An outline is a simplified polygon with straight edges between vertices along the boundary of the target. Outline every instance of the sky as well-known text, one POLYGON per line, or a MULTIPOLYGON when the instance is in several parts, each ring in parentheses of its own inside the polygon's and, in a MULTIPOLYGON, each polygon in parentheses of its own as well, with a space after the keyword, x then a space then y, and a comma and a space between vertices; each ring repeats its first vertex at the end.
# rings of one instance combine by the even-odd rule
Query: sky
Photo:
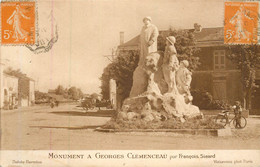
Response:
POLYGON ((142 19, 146 16, 152 16, 152 23, 156 25, 159 30, 165 30, 171 27, 176 29, 185 28, 193 28, 194 23, 198 23, 204 27, 219 27, 223 26, 224 10, 224 4, 222 0, 125 0, 53 0, 48 1, 38 0, 38 27, 44 26, 51 30, 51 24, 46 22, 46 17, 53 9, 53 16, 58 28, 58 40, 50 51, 46 53, 35 54, 27 48, 23 46, 1 46, 1 58, 10 60, 6 66, 11 66, 16 69, 20 69, 25 73, 36 81, 36 89, 46 92, 50 89, 56 88, 59 84, 65 87, 75 86, 81 88, 84 93, 100 93, 100 78, 104 68, 110 61, 103 55, 111 55, 112 48, 116 48, 119 44, 119 32, 123 30, 125 42, 133 38, 139 34, 143 25, 142 19))

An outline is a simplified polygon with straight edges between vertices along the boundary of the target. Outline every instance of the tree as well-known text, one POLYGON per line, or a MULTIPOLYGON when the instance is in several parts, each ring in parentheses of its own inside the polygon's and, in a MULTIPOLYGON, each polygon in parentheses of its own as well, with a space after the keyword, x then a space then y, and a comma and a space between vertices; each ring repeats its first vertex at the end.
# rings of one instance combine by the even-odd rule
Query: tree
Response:
POLYGON ((110 73, 110 71, 109 71, 111 67, 114 64, 110 63, 107 67, 104 68, 102 75, 99 79, 101 80, 101 84, 100 89, 101 87, 101 93, 103 97, 103 99, 109 100, 109 90, 110 92, 109 82, 111 78, 110 73))
POLYGON ((99 95, 97 93, 93 93, 89 96, 94 99, 99 99, 99 95))
POLYGON ((107 66, 104 70, 102 76, 100 77, 101 83, 101 95, 102 93, 104 99, 109 99, 109 83, 110 79, 114 79, 116 81, 117 89, 117 95, 119 95, 122 99, 123 100, 128 97, 132 86, 133 78, 133 73, 135 69, 137 66, 139 58, 139 52, 137 51, 130 51, 122 50, 114 60, 114 61, 107 66))
POLYGON ((81 89, 80 88, 76 88, 74 85, 73 87, 70 87, 67 91, 65 88, 64 93, 65 91, 64 95, 67 96, 68 95, 71 99, 76 100, 77 100, 83 97, 84 95, 81 89))
POLYGON ((38 91, 35 91, 35 100, 39 100, 46 99, 48 97, 47 93, 42 92, 38 91))
POLYGON ((257 53, 259 52, 259 46, 255 45, 236 45, 229 47, 230 54, 228 56, 229 59, 236 64, 237 68, 240 70, 241 74, 241 81, 243 86, 243 90, 244 106, 247 109, 251 109, 251 98, 253 93, 256 89, 259 86, 255 84, 256 74, 256 69, 260 67, 260 57, 257 53))
POLYGON ((79 88, 77 88, 77 90, 79 98, 82 98, 84 95, 81 89, 79 88))
POLYGON ((60 95, 64 95, 65 91, 63 86, 62 85, 58 85, 56 89, 55 90, 55 94, 60 95))
POLYGON ((79 98, 79 94, 77 88, 73 86, 74 87, 72 87, 68 89, 68 93, 71 99, 76 100, 80 99, 79 98))
POLYGON ((128 97, 132 86, 133 80, 133 73, 138 64, 139 56, 139 52, 137 51, 120 51, 118 56, 117 57, 114 61, 109 68, 109 73, 112 79, 113 79, 116 81, 117 89, 117 94, 120 95, 122 100, 123 100, 128 97))
POLYGON ((69 98, 68 89, 69 88, 65 88, 64 91, 63 97, 67 99, 69 98))

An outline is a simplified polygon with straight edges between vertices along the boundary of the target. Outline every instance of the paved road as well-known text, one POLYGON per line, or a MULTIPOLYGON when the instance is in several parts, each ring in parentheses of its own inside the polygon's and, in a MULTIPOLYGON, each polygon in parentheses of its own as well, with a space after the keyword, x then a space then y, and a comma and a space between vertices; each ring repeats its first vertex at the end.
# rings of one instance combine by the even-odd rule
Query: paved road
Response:
POLYGON ((252 117, 248 119, 248 126, 242 130, 232 130, 234 135, 231 137, 223 137, 186 135, 170 133, 110 133, 94 132, 95 128, 104 124, 108 121, 113 113, 113 111, 92 111, 86 112, 74 105, 62 105, 62 106, 52 109, 48 106, 38 106, 11 111, 2 111, 1 118, 2 137, 1 144, 1 148, 4 150, 89 150, 112 149, 133 149, 137 150, 142 149, 190 149, 188 150, 197 149, 260 149, 260 117, 252 117))

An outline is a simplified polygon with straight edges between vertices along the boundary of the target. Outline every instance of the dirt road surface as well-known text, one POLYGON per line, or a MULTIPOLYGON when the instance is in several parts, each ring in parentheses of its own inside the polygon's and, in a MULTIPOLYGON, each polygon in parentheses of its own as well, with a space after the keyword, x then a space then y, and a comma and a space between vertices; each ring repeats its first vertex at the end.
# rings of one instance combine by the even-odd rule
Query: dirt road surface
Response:
POLYGON ((114 111, 110 110, 102 111, 95 110, 86 112, 75 105, 70 105, 66 104, 52 109, 48 106, 37 106, 10 111, 1 111, 1 149, 4 150, 121 150, 125 149, 132 150, 146 150, 150 149, 173 150, 214 149, 223 149, 227 150, 232 149, 260 149, 260 117, 252 117, 248 118, 248 124, 246 128, 241 130, 232 129, 233 136, 227 137, 220 137, 197 135, 178 134, 166 132, 154 133, 155 132, 145 133, 138 132, 126 133, 105 133, 93 131, 95 128, 101 126, 107 122, 114 111))

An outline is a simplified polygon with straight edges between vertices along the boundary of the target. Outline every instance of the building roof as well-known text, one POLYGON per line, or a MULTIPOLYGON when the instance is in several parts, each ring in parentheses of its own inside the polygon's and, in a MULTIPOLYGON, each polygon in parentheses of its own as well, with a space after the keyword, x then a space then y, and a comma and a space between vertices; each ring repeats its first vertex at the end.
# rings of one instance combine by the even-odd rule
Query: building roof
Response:
POLYGON ((27 77, 29 80, 35 82, 35 80, 33 78, 27 77))
POLYGON ((64 95, 58 95, 50 93, 48 93, 47 96, 53 98, 54 98, 58 101, 65 101, 66 99, 62 96, 64 95))
MULTIPOLYGON (((196 41, 196 45, 201 46, 208 46, 223 45, 224 43, 224 28, 222 27, 217 27, 215 28, 204 28, 199 32, 194 32, 194 34, 196 41)), ((121 45, 119 45, 119 48, 134 46, 138 46, 139 45, 139 41, 140 35, 139 35, 121 45)), ((159 31, 160 34, 167 31, 169 30, 159 31)), ((186 30, 193 31, 194 31, 194 29, 188 29, 186 30)))
POLYGON ((15 78, 22 79, 20 78, 25 79, 35 82, 35 80, 27 76, 27 75, 20 72, 21 73, 18 73, 14 71, 8 72, 4 70, 3 73, 4 74, 10 76, 17 77, 15 78))
POLYGON ((17 76, 14 76, 7 73, 3 72, 3 75, 9 77, 19 79, 17 76))
POLYGON ((139 43, 140 35, 139 35, 135 37, 129 41, 119 46, 120 47, 133 46, 137 46, 139 43))
POLYGON ((219 27, 217 28, 205 28, 200 31, 202 32, 196 32, 194 33, 195 37, 195 39, 198 41, 196 42, 211 41, 220 41, 224 42, 224 29, 223 27, 219 27))
POLYGON ((56 93, 55 89, 50 89, 49 88, 48 93, 53 93, 51 94, 55 93, 54 94, 56 93))

